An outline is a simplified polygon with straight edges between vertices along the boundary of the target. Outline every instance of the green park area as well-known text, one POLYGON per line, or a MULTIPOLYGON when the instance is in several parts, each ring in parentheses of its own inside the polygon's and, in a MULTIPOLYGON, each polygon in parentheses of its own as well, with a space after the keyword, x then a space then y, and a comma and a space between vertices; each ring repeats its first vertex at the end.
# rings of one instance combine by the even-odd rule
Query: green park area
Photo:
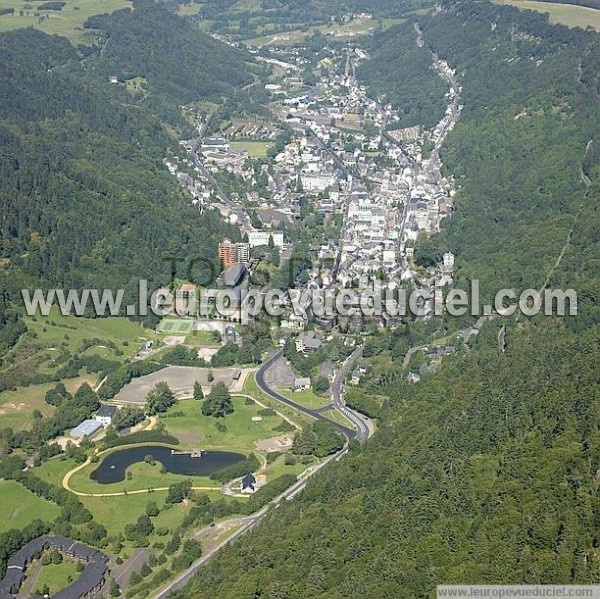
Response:
MULTIPOLYGON (((50 416, 55 409, 46 403, 44 399, 46 392, 55 386, 54 382, 44 384, 18 388, 14 391, 10 390, 0 392, 0 428, 11 428, 15 431, 31 429, 34 418, 34 414, 36 410, 44 416, 50 416)), ((65 380, 65 386, 69 392, 74 393, 84 382, 93 383, 93 377, 86 376, 65 380)))
MULTIPOLYGON (((170 505, 164 504, 168 491, 154 491, 150 493, 145 493, 103 497, 95 497, 79 496, 80 500, 93 515, 96 522, 106 527, 109 535, 116 535, 122 533, 126 524, 133 524, 143 512, 150 501, 156 502, 161 511, 155 520, 157 528, 164 527, 172 529, 179 525, 181 521, 189 511, 190 505, 186 503, 170 505)), ((49 460, 33 470, 34 474, 39 478, 48 482, 59 485, 65 475, 76 467, 77 463, 72 459, 66 459, 61 456, 49 460)), ((212 500, 227 499, 217 491, 204 491, 212 500)), ((53 504, 43 502, 47 507, 53 504)), ((209 482, 213 485, 219 485, 213 481, 209 482)), ((96 492, 99 487, 94 483, 96 492)), ((97 463, 92 466, 97 467, 97 463)), ((160 486, 165 486, 163 482, 160 486)))
POLYGON ((63 2, 60 10, 44 10, 44 3, 33 5, 29 2, 21 0, 0 0, 0 9, 14 9, 13 13, 0 15, 0 31, 5 31, 30 27, 41 30, 51 35, 59 35, 67 37, 74 45, 90 43, 95 39, 94 30, 83 29, 83 25, 87 19, 95 15, 112 12, 132 5, 128 0, 70 0, 63 2))
POLYGON ((200 447, 208 449, 222 449, 242 451, 252 451, 256 449, 254 443, 259 440, 268 438, 278 435, 280 431, 274 430, 284 422, 280 417, 270 410, 266 412, 261 407, 250 400, 247 404, 244 397, 232 397, 234 412, 220 419, 209 416, 204 416, 201 412, 201 403, 193 400, 182 400, 160 419, 164 423, 168 432, 178 438, 185 447, 200 447))
POLYGON ((191 479, 195 487, 204 487, 218 490, 220 484, 204 476, 185 476, 166 472, 161 463, 156 460, 151 463, 139 462, 131 465, 127 470, 126 479, 117 483, 101 484, 91 479, 90 475, 97 469, 100 463, 91 463, 71 476, 69 483, 70 488, 77 493, 97 494, 128 493, 139 491, 150 492, 155 489, 164 489, 171 484, 191 479))
POLYGON ((18 483, 13 481, 0 481, 0 532, 15 528, 22 529, 36 519, 41 519, 45 521, 51 521, 61 512, 57 506, 38 497, 18 483))
POLYGON ((57 308, 53 308, 48 316, 23 317, 28 330, 6 356, 0 368, 0 377, 4 390, 0 392, 0 429, 9 427, 15 430, 29 430, 37 412, 46 417, 51 415, 55 409, 44 401, 45 393, 56 385, 56 381, 62 381, 69 392, 74 393, 84 382, 94 388, 101 382, 105 369, 117 366, 134 357, 146 339, 157 340, 155 333, 125 318, 115 317, 92 319, 61 315, 57 308))
POLYGON ((237 150, 246 150, 251 158, 265 158, 269 149, 272 145, 272 142, 260 141, 234 141, 230 143, 230 148, 237 150))
MULTIPOLYGON (((53 307, 48 316, 23 317, 23 322, 29 329, 7 356, 0 371, 0 375, 17 387, 26 385, 33 373, 37 373, 38 377, 66 374, 69 361, 75 358, 82 359, 94 357, 121 362, 135 355, 145 340, 157 338, 153 332, 124 317, 88 318, 62 315, 57 308, 53 307)), ((67 375, 60 378, 72 378, 67 375)))
POLYGON ((30 568, 31 573, 28 587, 32 586, 34 591, 47 589, 50 596, 67 587, 81 575, 77 570, 77 562, 73 560, 64 558, 60 563, 51 563, 42 565, 38 562, 34 562, 30 568))
MULTIPOLYGON (((268 442, 265 450, 257 447, 256 442, 269 440, 289 432, 292 427, 270 409, 264 409, 253 401, 244 397, 234 396, 232 400, 234 411, 219 419, 202 413, 202 402, 192 399, 180 400, 158 419, 166 433, 178 439, 180 443, 174 450, 181 451, 196 449, 235 452, 246 456, 252 453, 263 455, 269 448, 268 442)), ((114 483, 101 484, 91 479, 90 475, 96 470, 107 453, 95 457, 93 462, 73 473, 69 481, 70 488, 76 492, 90 494, 129 493, 162 488, 184 480, 191 479, 194 487, 201 487, 205 490, 219 490, 221 483, 206 476, 191 476, 175 474, 166 471, 162 463, 150 459, 132 464, 127 470, 125 480, 114 483)), ((277 441, 272 441, 272 449, 277 450, 277 441)), ((265 457, 261 458, 264 466, 265 457)), ((116 448, 110 452, 120 450, 116 448)))
MULTIPOLYGON (((151 494, 144 494, 110 497, 85 497, 81 499, 85 506, 94 515, 94 519, 100 524, 106 527, 109 535, 116 535, 122 533, 126 525, 135 523, 140 514, 144 513, 146 507, 150 501, 155 502, 161 511, 154 520, 155 528, 166 527, 171 531, 178 526, 189 511, 191 505, 183 503, 165 506, 166 491, 158 491, 151 494)), ((219 499, 218 493, 211 493, 212 499, 219 499)))
POLYGON ((220 347, 220 344, 217 340, 216 336, 212 331, 198 330, 193 330, 186 336, 185 341, 186 345, 194 346, 211 347, 220 347))

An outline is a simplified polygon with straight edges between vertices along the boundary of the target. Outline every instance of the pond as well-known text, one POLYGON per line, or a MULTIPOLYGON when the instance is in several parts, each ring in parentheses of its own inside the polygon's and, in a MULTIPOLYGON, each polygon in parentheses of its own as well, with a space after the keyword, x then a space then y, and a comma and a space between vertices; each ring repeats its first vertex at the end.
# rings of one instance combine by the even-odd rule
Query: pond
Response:
POLYGON ((151 455, 156 462, 160 462, 169 473, 190 476, 206 476, 245 459, 244 455, 238 453, 217 451, 203 451, 201 457, 192 457, 190 453, 178 454, 180 450, 159 446, 141 446, 118 450, 106 456, 99 465, 90 475, 91 479, 101 484, 117 483, 125 480, 127 468, 136 463, 145 461, 146 456, 151 455))

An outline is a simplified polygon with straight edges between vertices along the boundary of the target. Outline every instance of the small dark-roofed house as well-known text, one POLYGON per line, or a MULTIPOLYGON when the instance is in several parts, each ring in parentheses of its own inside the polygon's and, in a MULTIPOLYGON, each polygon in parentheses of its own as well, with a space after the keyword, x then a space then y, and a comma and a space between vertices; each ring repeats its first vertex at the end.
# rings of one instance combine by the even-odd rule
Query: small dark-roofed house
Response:
POLYGON ((97 412, 96 411, 95 420, 99 422, 104 426, 110 426, 118 410, 117 406, 110 405, 106 404, 102 404, 97 412))
POLYGON ((250 473, 242 478, 241 485, 241 493, 254 493, 256 490, 256 479, 253 474, 250 473))
POLYGON ((290 219, 288 215, 280 211, 268 208, 263 210, 258 211, 258 217, 263 224, 264 225, 274 229, 278 229, 286 226, 291 223, 290 219))

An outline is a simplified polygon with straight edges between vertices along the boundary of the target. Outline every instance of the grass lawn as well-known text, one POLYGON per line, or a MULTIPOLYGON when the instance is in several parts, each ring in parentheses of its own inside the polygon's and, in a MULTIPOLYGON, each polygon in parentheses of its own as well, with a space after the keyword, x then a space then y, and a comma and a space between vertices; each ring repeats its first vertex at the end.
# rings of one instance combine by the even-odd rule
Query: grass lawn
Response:
POLYGON ((549 14, 549 19, 552 24, 561 24, 571 27, 578 27, 585 28, 590 26, 600 32, 600 10, 584 6, 527 0, 494 0, 499 3, 512 5, 522 9, 528 9, 549 14))
POLYGON ((114 350, 100 346, 105 352, 106 357, 111 357, 118 360, 135 355, 143 341, 150 338, 155 338, 154 334, 140 325, 124 317, 112 317, 92 319, 61 315, 57 308, 53 307, 48 317, 38 315, 35 321, 30 317, 24 316, 23 320, 29 329, 37 333, 36 343, 59 345, 67 348, 72 354, 76 353, 84 339, 95 339, 111 341, 123 352, 123 356, 116 356, 114 350), (123 341, 127 341, 128 345, 124 346, 123 341), (66 341, 66 346, 62 344, 66 341))
MULTIPOLYGON (((166 491, 157 491, 150 494, 141 494, 125 496, 97 498, 93 497, 82 497, 81 500, 93 515, 95 520, 106 527, 109 535, 115 535, 123 532, 125 526, 135 522, 140 515, 144 513, 148 503, 152 501, 158 505, 160 512, 157 517, 152 518, 155 528, 166 527, 171 531, 179 525, 193 504, 189 503, 165 506, 166 491)), ((212 500, 224 497, 217 492, 207 492, 212 500)))
MULTIPOLYGON (((18 386, 30 380, 33 373, 53 374, 63 367, 71 357, 88 357, 94 355, 122 363, 136 354, 145 339, 157 339, 154 333, 125 318, 116 317, 92 319, 61 315, 54 307, 48 316, 23 317, 28 331, 7 355, 4 366, 0 370, 0 376, 18 386), (85 348, 84 342, 94 341, 95 345, 85 348)), ((30 412, 37 408, 45 415, 50 413, 43 401, 44 393, 55 384, 30 386, 15 392, 0 393, 0 425, 6 421, 5 426, 12 426, 19 429, 27 426, 30 412)), ((94 386, 99 382, 96 374, 63 381, 70 390, 75 390, 85 381, 94 386)))
POLYGON ((15 528, 22 529, 36 519, 41 519, 44 521, 50 521, 59 515, 60 511, 59 507, 35 495, 16 482, 12 481, 0 481, 0 532, 15 528))
POLYGON ((341 40, 369 34, 381 24, 384 30, 396 25, 404 23, 407 19, 397 19, 390 18, 381 20, 372 19, 363 21, 357 20, 342 24, 338 23, 332 24, 311 26, 306 32, 300 29, 264 34, 264 31, 268 26, 256 29, 262 35, 243 41, 248 44, 258 46, 268 45, 272 43, 283 45, 295 44, 300 42, 318 31, 325 35, 341 40))
MULTIPOLYGON (((293 474, 298 475, 309 467, 311 464, 302 464, 298 458, 297 464, 290 465, 286 465, 284 461, 286 456, 279 456, 273 463, 269 465, 265 471, 267 478, 267 483, 271 482, 275 479, 286 474, 293 474)), ((312 463, 317 463, 314 459, 312 463)))
POLYGON ((242 150, 243 149, 247 150, 250 157, 253 158, 261 158, 266 157, 268 149, 273 145, 272 142, 262 141, 231 141, 230 145, 232 149, 242 150))
MULTIPOLYGON (((194 486, 219 487, 220 483, 210 479, 206 476, 187 476, 161 472, 162 465, 158 462, 153 465, 142 462, 131 465, 126 472, 131 473, 131 477, 117 483, 101 484, 90 479, 90 474, 98 467, 99 463, 90 464, 73 475, 68 483, 73 490, 80 492, 101 494, 106 493, 115 493, 145 490, 152 488, 163 488, 180 481, 191 479, 194 486)), ((144 492, 141 496, 147 499, 148 495, 144 492)))
MULTIPOLYGON (((46 403, 44 399, 46 392, 56 384, 54 383, 35 385, 20 388, 15 391, 0 391, 0 428, 9 427, 16 431, 30 429, 33 421, 32 412, 37 409, 45 416, 52 414, 54 408, 46 403)), ((78 377, 64 381, 66 388, 73 393, 85 382, 94 383, 95 379, 91 376, 78 377)))
POLYGON ((170 410, 168 414, 183 412, 184 416, 168 417, 162 419, 167 428, 168 432, 179 438, 184 446, 214 449, 252 451, 254 447, 254 441, 273 437, 281 433, 272 429, 283 422, 278 415, 262 416, 257 413, 263 409, 256 404, 246 405, 243 397, 233 397, 235 411, 220 421, 211 416, 202 416, 201 411, 202 402, 192 400, 182 400, 170 410), (216 427, 218 421, 227 427, 226 432, 220 432, 216 427), (253 417, 261 419, 253 422, 253 417))
POLYGON ((58 456, 48 460, 32 470, 33 474, 39 478, 47 482, 58 486, 62 486, 62 480, 67 473, 77 466, 76 460, 70 459, 62 459, 58 456))
POLYGON ((0 15, 0 31, 4 31, 28 27, 33 27, 49 34, 56 34, 69 38, 73 44, 89 43, 94 39, 95 35, 93 31, 83 29, 83 23, 91 16, 110 12, 130 6, 132 4, 127 0, 69 0, 60 12, 51 10, 41 11, 35 8, 24 9, 24 7, 32 4, 22 0, 0 0, 0 8, 14 8, 16 12, 12 15, 0 15), (23 16, 19 15, 20 11, 23 11, 23 16))
POLYGON ((316 395, 312 390, 294 391, 289 389, 279 388, 277 391, 288 398, 303 406, 313 409, 323 407, 328 405, 331 403, 331 399, 328 395, 324 397, 316 395))
POLYGON ((77 570, 75 561, 65 558, 60 564, 49 564, 42 567, 38 577, 34 585, 36 589, 42 590, 46 584, 50 590, 50 595, 54 594, 68 586, 74 581, 79 578, 80 574, 77 570))
POLYGON ((205 347, 220 347, 220 345, 215 339, 211 331, 198 330, 194 330, 187 334, 184 342, 188 345, 200 346, 205 347))
POLYGON ((131 94, 135 94, 140 93, 146 98, 149 94, 146 88, 147 80, 142 77, 135 77, 130 79, 129 79, 124 82, 125 87, 131 94))
POLYGON ((301 427, 306 425, 313 421, 313 419, 306 415, 295 410, 268 396, 259 389, 256 383, 254 373, 246 377, 243 389, 243 392, 251 396, 259 401, 263 404, 273 408, 285 415, 293 422, 301 427))
POLYGON ((180 4, 177 10, 177 14, 181 16, 192 16, 197 14, 202 10, 202 5, 192 2, 188 4, 180 4))

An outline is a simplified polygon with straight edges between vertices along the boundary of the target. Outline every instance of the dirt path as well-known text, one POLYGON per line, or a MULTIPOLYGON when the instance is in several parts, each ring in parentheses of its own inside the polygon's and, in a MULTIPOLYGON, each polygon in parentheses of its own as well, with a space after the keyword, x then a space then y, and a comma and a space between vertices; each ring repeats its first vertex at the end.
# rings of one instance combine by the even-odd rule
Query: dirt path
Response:
MULTIPOLYGON (((65 474, 62 481, 62 485, 64 489, 80 497, 111 497, 133 495, 146 493, 150 493, 156 491, 167 491, 170 487, 154 487, 128 491, 105 493, 87 493, 74 490, 70 485, 70 480, 73 475, 88 466, 92 460, 90 456, 86 461, 65 474)), ((193 486, 191 490, 208 491, 220 491, 221 486, 193 486)), ((94 455, 99 456, 115 449, 111 448, 94 455)), ((130 447, 136 447, 139 445, 125 445, 118 448, 120 449, 130 447)))

